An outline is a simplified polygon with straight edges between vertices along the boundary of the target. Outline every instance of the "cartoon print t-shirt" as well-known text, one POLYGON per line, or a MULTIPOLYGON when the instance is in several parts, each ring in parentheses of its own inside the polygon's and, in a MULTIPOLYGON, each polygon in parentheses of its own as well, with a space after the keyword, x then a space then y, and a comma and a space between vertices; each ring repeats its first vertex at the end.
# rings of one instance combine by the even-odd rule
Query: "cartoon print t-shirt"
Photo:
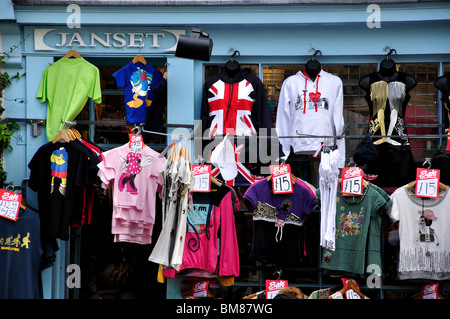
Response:
POLYGON ((416 196, 407 189, 407 185, 397 189, 391 196, 393 203, 389 215, 393 222, 399 221, 399 239, 400 243, 398 267, 398 279, 405 280, 421 279, 428 280, 450 280, 450 236, 448 236, 448 230, 450 226, 450 217, 449 213, 450 199, 449 189, 440 192, 438 198, 424 198, 416 196))
POLYGON ((118 88, 122 87, 124 92, 126 119, 129 124, 140 123, 145 123, 146 121, 148 110, 154 98, 154 90, 163 78, 163 74, 148 64, 144 65, 140 63, 135 63, 131 62, 113 74, 118 88))

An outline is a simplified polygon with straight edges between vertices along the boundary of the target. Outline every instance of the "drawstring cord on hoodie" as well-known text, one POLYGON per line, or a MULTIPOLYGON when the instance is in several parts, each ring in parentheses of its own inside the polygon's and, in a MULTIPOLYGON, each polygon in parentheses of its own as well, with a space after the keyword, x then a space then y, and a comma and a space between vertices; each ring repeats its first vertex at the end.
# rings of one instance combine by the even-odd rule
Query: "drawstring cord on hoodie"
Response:
MULTIPOLYGON (((319 111, 318 110, 318 103, 317 105, 318 100, 317 98, 318 90, 320 75, 321 74, 317 75, 316 91, 315 94, 316 98, 315 99, 315 112, 319 111)), ((306 102, 307 94, 306 96, 307 88, 307 79, 305 78, 304 102, 304 108, 303 112, 305 115, 306 109, 306 102)))

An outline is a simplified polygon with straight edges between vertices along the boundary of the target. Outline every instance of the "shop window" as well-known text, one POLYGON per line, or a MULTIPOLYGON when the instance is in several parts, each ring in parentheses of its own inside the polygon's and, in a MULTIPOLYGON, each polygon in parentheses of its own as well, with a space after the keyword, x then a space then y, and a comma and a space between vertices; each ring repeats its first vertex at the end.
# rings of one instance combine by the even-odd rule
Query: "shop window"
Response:
MULTIPOLYGON (((125 120, 125 109, 124 96, 122 88, 117 88, 113 75, 117 71, 130 62, 130 59, 118 58, 87 58, 85 59, 97 66, 100 72, 100 76, 102 95, 102 104, 97 104, 92 101, 88 101, 82 112, 78 116, 76 120, 78 129, 84 138, 89 139, 105 149, 108 149, 128 142, 128 137, 131 127, 125 120)), ((153 134, 151 138, 144 134, 145 142, 155 150, 161 149, 166 144, 166 140, 164 136, 159 137, 153 134)), ((164 74, 166 60, 162 58, 146 58, 147 62, 164 74)), ((166 124, 166 110, 164 110, 163 120, 166 124)))

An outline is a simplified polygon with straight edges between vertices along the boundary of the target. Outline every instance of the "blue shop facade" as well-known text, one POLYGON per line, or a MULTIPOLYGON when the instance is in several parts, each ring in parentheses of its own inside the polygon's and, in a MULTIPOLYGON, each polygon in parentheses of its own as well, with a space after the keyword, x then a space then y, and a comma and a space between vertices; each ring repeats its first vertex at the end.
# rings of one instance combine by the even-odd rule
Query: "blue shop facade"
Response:
MULTIPOLYGON (((71 50, 76 50, 81 56, 100 70, 102 103, 98 104, 90 99, 75 120, 77 129, 83 137, 108 150, 128 142, 129 125, 124 119, 123 92, 115 86, 112 74, 141 54, 150 65, 164 73, 167 80, 167 103, 163 116, 164 134, 152 136, 148 146, 160 152, 175 139, 173 135, 190 135, 201 116, 202 89, 206 79, 219 73, 232 55, 243 66, 249 67, 263 82, 274 120, 281 87, 285 79, 303 69, 306 62, 315 55, 324 70, 339 77, 343 81, 346 146, 346 162, 351 162, 354 150, 367 128, 369 112, 359 81, 363 76, 377 70, 380 62, 388 57, 396 62, 398 69, 415 77, 417 84, 412 91, 405 119, 416 164, 420 166, 446 145, 448 124, 448 117, 441 99, 443 93, 436 88, 435 80, 450 72, 450 44, 447 37, 450 26, 450 4, 444 1, 379 1, 375 4, 359 1, 344 1, 331 4, 326 1, 203 1, 201 6, 194 1, 121 1, 119 6, 115 1, 45 1, 11 0, 0 2, 0 47, 2 52, 9 52, 0 68, 12 77, 1 98, 4 109, 2 122, 14 122, 20 127, 11 138, 12 150, 3 150, 3 165, 7 175, 6 184, 25 195, 29 205, 37 206, 36 195, 26 187, 30 172, 27 165, 40 147, 49 142, 46 135, 47 105, 36 98, 44 70, 71 50), (208 34, 214 44, 209 62, 175 56, 178 38, 182 35, 191 35, 194 27, 208 34)), ((88 249, 100 239, 94 234, 98 229, 84 231, 73 227, 68 241, 60 241, 54 265, 42 271, 43 299, 76 299, 91 298, 97 291, 88 287, 95 284, 91 276, 101 274, 100 269, 92 270, 99 256, 88 249), (81 271, 81 286, 73 285, 77 271, 81 271)), ((158 268, 148 262, 148 248, 117 247, 117 264, 134 263, 134 296, 158 295, 170 299, 180 297, 193 286, 189 278, 168 279, 163 283, 156 282, 158 268)), ((226 298, 237 299, 265 289, 265 280, 276 278, 278 267, 249 261, 248 252, 252 236, 247 234, 248 241, 239 242, 241 261, 240 275, 231 286, 224 287, 220 281, 212 283, 210 289, 224 292, 226 298)), ((307 256, 300 268, 283 268, 281 278, 289 278, 289 284, 298 287, 307 294, 318 289, 337 286, 340 282, 323 272, 320 266, 321 253, 318 244, 307 247, 307 256)), ((360 284, 371 297, 377 299, 409 298, 421 290, 421 284, 396 280, 395 272, 395 250, 386 240, 387 258, 380 286, 371 289, 362 278, 360 284)), ((300 156, 291 164, 297 175, 317 187, 318 183, 317 160, 300 156)), ((251 231, 251 214, 243 209, 238 225, 251 231)), ((443 293, 449 293, 450 286, 444 281, 439 286, 443 293)), ((189 141, 185 144, 191 149, 195 146, 189 141)), ((192 150, 191 161, 196 162, 192 150)))

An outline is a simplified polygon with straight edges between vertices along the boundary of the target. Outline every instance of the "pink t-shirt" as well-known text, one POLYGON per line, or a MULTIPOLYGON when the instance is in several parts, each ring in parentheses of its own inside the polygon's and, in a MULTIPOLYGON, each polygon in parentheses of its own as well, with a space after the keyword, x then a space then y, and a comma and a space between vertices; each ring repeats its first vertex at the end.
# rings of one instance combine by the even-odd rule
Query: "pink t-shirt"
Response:
POLYGON ((147 146, 144 146, 140 153, 135 153, 131 151, 128 143, 121 146, 102 153, 102 160, 98 165, 99 170, 98 175, 102 182, 105 189, 112 186, 113 192, 113 211, 112 232, 115 236, 115 241, 122 241, 146 244, 151 243, 151 238, 153 227, 155 220, 155 209, 156 193, 161 194, 163 182, 161 174, 166 158, 158 156, 161 155, 147 146))

